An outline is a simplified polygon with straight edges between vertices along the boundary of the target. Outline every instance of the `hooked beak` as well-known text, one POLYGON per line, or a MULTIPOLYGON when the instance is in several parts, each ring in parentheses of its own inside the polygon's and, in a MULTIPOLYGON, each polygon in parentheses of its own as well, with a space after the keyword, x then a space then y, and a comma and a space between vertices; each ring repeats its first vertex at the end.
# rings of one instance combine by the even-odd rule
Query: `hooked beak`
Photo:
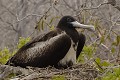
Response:
POLYGON ((85 25, 80 23, 76 21, 72 22, 70 22, 74 27, 79 28, 88 29, 86 30, 93 31, 94 33, 95 29, 94 26, 90 25, 85 25))

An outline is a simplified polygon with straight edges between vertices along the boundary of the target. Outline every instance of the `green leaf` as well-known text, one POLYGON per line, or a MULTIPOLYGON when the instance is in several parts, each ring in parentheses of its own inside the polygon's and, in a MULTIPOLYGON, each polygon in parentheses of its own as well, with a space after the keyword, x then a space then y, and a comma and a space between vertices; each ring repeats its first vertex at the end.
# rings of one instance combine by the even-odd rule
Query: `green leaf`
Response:
POLYGON ((54 27, 53 24, 50 28, 50 30, 54 30, 54 27))
POLYGON ((44 25, 44 20, 41 21, 41 27, 43 31, 44 25))
POLYGON ((104 40, 105 36, 103 35, 100 40, 100 43, 102 43, 106 40, 104 40))
POLYGON ((83 58, 87 58, 87 60, 91 59, 93 56, 93 54, 95 50, 93 46, 84 46, 82 51, 79 56, 77 60, 77 62, 85 62, 85 59, 83 58))
POLYGON ((114 68, 114 73, 116 77, 119 77, 120 73, 120 68, 114 68))
POLYGON ((101 59, 100 58, 96 58, 95 60, 100 66, 101 64, 101 59))
POLYGON ((120 43, 120 36, 117 36, 116 40, 117 44, 117 47, 120 43))
POLYGON ((5 64, 8 59, 11 55, 11 54, 8 48, 5 47, 4 49, 0 51, 0 62, 1 64, 5 64))
POLYGON ((54 75, 52 78, 52 80, 66 80, 65 76, 63 75, 54 75))
POLYGON ((49 24, 53 24, 52 23, 55 18, 54 17, 50 20, 49 24))
POLYGON ((104 60, 101 64, 103 65, 101 66, 105 66, 107 67, 111 64, 109 62, 105 61, 104 60))
POLYGON ((15 73, 11 73, 6 77, 8 78, 12 78, 16 76, 16 74, 15 73))
POLYGON ((80 55, 77 60, 77 62, 85 63, 83 62, 85 62, 84 58, 85 54, 84 53, 80 53, 80 55))
POLYGON ((54 20, 60 17, 57 16, 52 18, 51 19, 49 23, 51 25, 54 20))
POLYGON ((35 28, 39 30, 40 32, 41 21, 40 19, 37 23, 35 28))
POLYGON ((30 41, 30 37, 26 38, 24 38, 20 37, 18 45, 17 44, 18 49, 19 49, 28 42, 30 41))
POLYGON ((116 46, 118 44, 115 42, 113 42, 112 45, 116 46))
POLYGON ((94 25, 95 28, 97 28, 99 24, 99 20, 97 19, 96 18, 94 25))
POLYGON ((112 47, 111 52, 114 53, 116 52, 114 51, 116 51, 114 47, 112 47))
POLYGON ((117 36, 116 39, 112 44, 112 45, 117 46, 120 44, 120 36, 117 36))

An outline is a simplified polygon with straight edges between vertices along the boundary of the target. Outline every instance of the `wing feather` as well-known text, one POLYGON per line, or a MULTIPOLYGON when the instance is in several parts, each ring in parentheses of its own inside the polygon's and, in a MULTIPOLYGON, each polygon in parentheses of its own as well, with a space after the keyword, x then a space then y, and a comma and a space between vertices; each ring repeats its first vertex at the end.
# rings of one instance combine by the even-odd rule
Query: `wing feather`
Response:
POLYGON ((62 33, 58 35, 57 34, 56 32, 51 32, 47 34, 42 37, 43 38, 38 39, 38 37, 36 38, 32 41, 28 43, 19 50, 9 61, 11 63, 16 66, 26 67, 27 66, 45 67, 49 65, 57 65, 57 64, 59 61, 60 60, 65 56, 69 49, 71 45, 71 41, 69 37, 69 36, 64 33, 62 33), (34 47, 33 45, 34 43, 34 47))
POLYGON ((76 58, 78 58, 84 46, 86 38, 84 37, 86 36, 81 33, 79 33, 79 39, 77 49, 76 54, 76 58))

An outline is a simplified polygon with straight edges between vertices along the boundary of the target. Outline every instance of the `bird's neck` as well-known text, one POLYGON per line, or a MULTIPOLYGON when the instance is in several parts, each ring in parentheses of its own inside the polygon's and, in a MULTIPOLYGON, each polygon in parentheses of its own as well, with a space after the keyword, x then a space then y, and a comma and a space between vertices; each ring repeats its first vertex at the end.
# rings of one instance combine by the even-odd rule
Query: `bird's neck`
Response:
POLYGON ((64 31, 67 32, 65 33, 69 35, 72 40, 76 45, 77 41, 78 43, 79 35, 76 29, 71 29, 64 31))
POLYGON ((64 29, 60 28, 58 28, 62 31, 65 31, 68 36, 70 36, 70 37, 75 44, 77 43, 79 38, 79 34, 75 28, 71 29, 69 28, 65 28, 64 26, 64 29))

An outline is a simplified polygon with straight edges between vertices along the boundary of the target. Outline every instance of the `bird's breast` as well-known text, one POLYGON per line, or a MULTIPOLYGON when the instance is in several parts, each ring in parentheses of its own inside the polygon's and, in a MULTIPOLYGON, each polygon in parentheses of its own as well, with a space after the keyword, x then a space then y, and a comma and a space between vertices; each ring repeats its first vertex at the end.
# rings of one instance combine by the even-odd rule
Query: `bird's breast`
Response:
POLYGON ((64 57, 64 58, 60 60, 58 64, 62 66, 68 66, 66 67, 71 66, 73 66, 71 65, 76 64, 76 52, 75 47, 78 45, 73 46, 74 44, 74 43, 71 39, 71 46, 69 50, 65 56, 64 57))

